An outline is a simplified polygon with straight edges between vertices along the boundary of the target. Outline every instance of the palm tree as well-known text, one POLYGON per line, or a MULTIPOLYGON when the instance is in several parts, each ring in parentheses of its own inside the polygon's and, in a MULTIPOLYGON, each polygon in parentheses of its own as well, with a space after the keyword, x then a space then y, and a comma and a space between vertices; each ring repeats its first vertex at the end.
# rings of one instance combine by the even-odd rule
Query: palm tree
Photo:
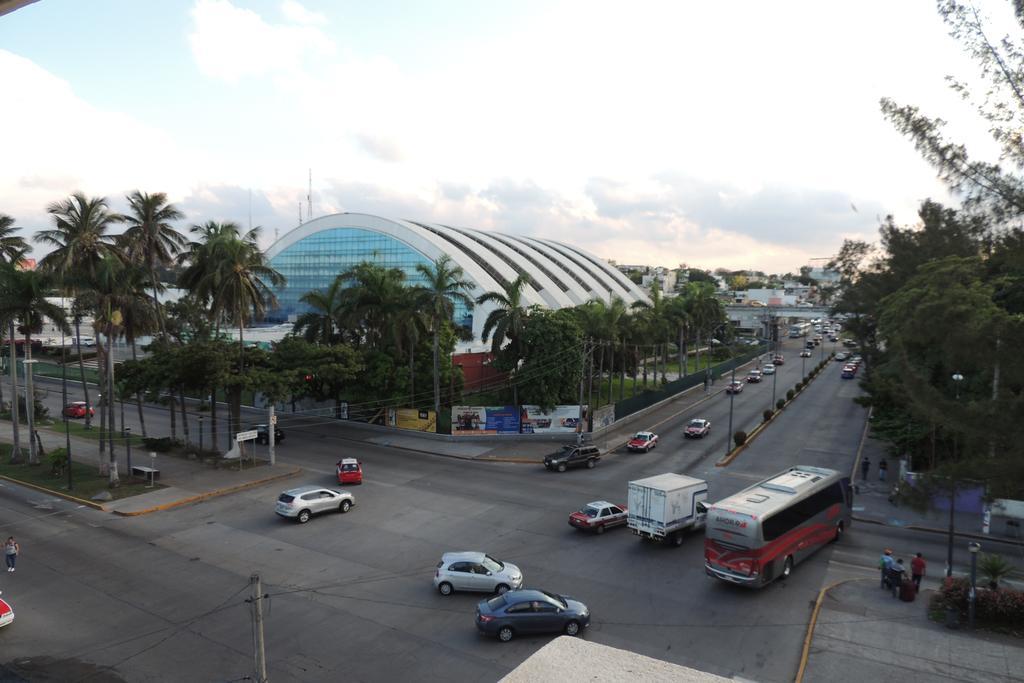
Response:
MULTIPOLYGON (((106 198, 95 197, 87 198, 82 192, 76 192, 68 199, 50 204, 47 209, 55 221, 55 228, 38 232, 34 238, 35 242, 55 248, 40 261, 41 269, 54 275, 60 282, 64 290, 77 299, 77 292, 88 287, 94 278, 98 263, 105 256, 115 253, 115 238, 107 233, 112 225, 122 221, 121 216, 109 210, 106 198)), ((78 344, 78 357, 85 402, 89 405, 89 395, 82 359, 82 345, 78 344)), ((80 315, 74 318, 76 339, 80 339, 80 315)), ((88 429, 91 424, 90 413, 85 411, 85 424, 88 429)))
POLYGON ((687 299, 681 295, 670 299, 667 306, 666 317, 669 326, 678 332, 678 343, 677 348, 679 363, 679 378, 686 376, 688 359, 685 344, 685 332, 691 323, 691 318, 687 309, 688 305, 687 299))
MULTIPOLYGON (((19 228, 14 225, 15 219, 7 215, 0 213, 0 263, 7 264, 18 264, 29 247, 23 238, 14 234, 19 228)), ((8 327, 8 321, 0 321, 0 345, 2 343, 8 327)), ((17 391, 14 387, 15 404, 12 405, 13 416, 17 419, 17 391)), ((3 406, 3 399, 2 384, 0 384, 0 406, 3 406)), ((13 334, 12 336, 12 366, 14 362, 13 334)))
MULTIPOLYGON (((30 367, 32 334, 41 330, 44 319, 49 319, 66 330, 63 308, 46 300, 53 284, 51 276, 37 270, 21 270, 11 264, 4 264, 0 269, 0 319, 20 320, 19 329, 24 335, 26 365, 30 367)), ((30 444, 30 464, 38 464, 39 453, 36 448, 34 428, 34 410, 35 400, 31 368, 26 369, 26 413, 30 444)), ((13 452, 12 462, 20 458, 20 452, 13 452)))
POLYGON ((349 268, 337 277, 346 285, 341 295, 342 301, 340 320, 340 327, 348 331, 351 343, 356 347, 365 345, 374 350, 383 350, 387 343, 395 339, 394 321, 409 304, 409 291, 405 283, 405 272, 397 268, 389 268, 369 262, 363 262, 349 268))
POLYGON ((473 283, 465 278, 463 269, 452 262, 450 256, 446 254, 434 262, 432 266, 417 264, 416 269, 426 282, 419 290, 419 297, 430 319, 433 339, 433 374, 434 404, 435 416, 440 410, 439 335, 441 325, 453 319, 455 302, 461 303, 467 308, 472 309, 473 301, 469 294, 473 289, 473 283))
MULTIPOLYGON (((663 296, 659 283, 656 279, 652 286, 650 303, 642 300, 633 303, 632 308, 640 313, 645 331, 649 333, 649 338, 655 342, 655 365, 654 372, 656 384, 658 371, 657 366, 659 357, 658 350, 658 342, 664 342, 667 350, 667 342, 669 317, 668 312, 668 300, 663 296)), ((645 352, 644 357, 644 365, 646 369, 647 356, 645 352)), ((664 380, 664 369, 663 367, 662 379, 664 380)), ((645 372, 645 387, 646 385, 646 370, 645 372)), ((664 361, 667 365, 667 356, 664 361)))
POLYGON ((490 337, 492 354, 497 355, 507 341, 508 347, 510 373, 512 378, 513 404, 518 406, 518 399, 515 372, 522 357, 522 350, 520 344, 529 312, 523 304, 523 291, 529 280, 528 275, 522 274, 512 281, 503 283, 503 292, 488 292, 481 295, 475 300, 477 305, 493 304, 494 308, 490 312, 485 320, 482 330, 482 339, 485 343, 490 337))
POLYGON ((157 268, 172 263, 180 252, 189 244, 187 238, 172 227, 170 222, 183 218, 184 214, 167 201, 166 194, 161 192, 150 194, 136 190, 127 196, 130 210, 123 218, 128 227, 120 237, 120 242, 128 258, 142 265, 147 269, 153 292, 153 300, 161 333, 166 334, 165 317, 158 301, 158 292, 162 287, 157 276, 157 268))
MULTIPOLYGON (((148 274, 140 268, 129 268, 128 277, 124 280, 125 294, 119 304, 122 320, 121 326, 125 339, 131 346, 133 360, 137 360, 137 341, 140 336, 149 335, 158 329, 157 313, 155 308, 144 294, 148 283, 148 274)), ((143 407, 142 391, 136 393, 137 408, 143 437, 147 436, 143 407)))
POLYGON ((714 327, 722 322, 724 317, 724 312, 720 301, 715 297, 713 287, 709 282, 693 282, 688 285, 687 294, 688 310, 696 331, 697 357, 697 366, 700 367, 700 349, 702 332, 710 332, 714 327))
POLYGON ((337 277, 324 291, 314 290, 303 294, 299 300, 311 309, 298 316, 293 326, 293 333, 300 334, 310 343, 333 344, 338 340, 339 323, 344 313, 344 296, 345 283, 343 278, 337 277))

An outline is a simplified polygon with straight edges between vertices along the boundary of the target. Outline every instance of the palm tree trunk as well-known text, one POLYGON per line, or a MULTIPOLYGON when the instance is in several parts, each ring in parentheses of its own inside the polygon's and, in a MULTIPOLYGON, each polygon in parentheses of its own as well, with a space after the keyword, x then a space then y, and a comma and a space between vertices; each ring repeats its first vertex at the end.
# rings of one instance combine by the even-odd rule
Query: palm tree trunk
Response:
POLYGON ((620 369, 619 392, 619 401, 624 400, 625 375, 626 373, 626 345, 622 344, 620 355, 621 365, 620 369))
MULTIPOLYGON (((0 348, 1 350, 3 345, 4 339, 4 326, 0 323, 0 348)), ((3 399, 2 382, 0 382, 0 409, 1 411, 4 403, 3 399)))
POLYGON ((151 262, 150 267, 150 276, 153 287, 154 307, 156 311, 162 337, 166 338, 165 316, 158 300, 158 287, 155 267, 151 262))
POLYGON ((90 405, 89 393, 84 368, 82 353, 82 348, 80 330, 80 318, 76 315, 75 322, 76 343, 78 350, 78 361, 80 372, 80 377, 83 389, 85 404, 87 408, 84 415, 84 424, 86 429, 91 429, 91 415, 88 409, 90 405))
POLYGON ((116 426, 116 419, 114 407, 115 385, 113 354, 114 356, 114 328, 113 324, 108 323, 107 328, 107 399, 105 403, 108 407, 109 469, 108 487, 117 488, 120 484, 115 446, 116 426))
POLYGON ((683 336, 683 329, 680 325, 678 341, 677 352, 679 360, 679 374, 678 379, 682 379, 685 375, 685 369, 684 360, 685 358, 683 336))
POLYGON ((211 450, 217 452, 218 435, 216 411, 216 388, 214 387, 210 389, 210 395, 211 399, 210 404, 210 417, 211 439, 211 450))
POLYGON ((609 384, 608 391, 609 403, 615 403, 614 394, 614 383, 615 371, 614 363, 615 361, 614 346, 611 342, 609 350, 609 384))
POLYGON ((13 443, 10 460, 11 464, 20 464, 22 461, 22 454, 20 445, 19 404, 19 398, 17 384, 17 359, 15 339, 15 328, 13 318, 9 323, 10 354, 11 360, 12 407, 11 412, 12 415, 13 443))
POLYGON ((409 363, 410 381, 410 407, 416 407, 415 390, 415 378, 414 357, 415 345, 410 341, 409 363))
POLYGON ((701 364, 701 337, 699 328, 696 332, 696 366, 697 370, 700 370, 701 364))
MULTIPOLYGON (((646 347, 643 352, 643 367, 642 371, 643 375, 643 387, 645 391, 648 386, 648 361, 646 347)), ((636 348, 638 353, 640 348, 638 345, 636 348)), ((635 394, 635 381, 634 383, 634 396, 635 394)))
POLYGON ((598 383, 598 403, 600 403, 600 399, 601 389, 603 385, 603 375, 604 363, 605 349, 602 343, 601 347, 601 351, 599 361, 599 367, 597 375, 598 383))
POLYGON ((34 438, 34 407, 35 403, 34 398, 34 390, 32 378, 31 357, 31 333, 30 329, 26 324, 25 342, 26 378, 26 414, 30 445, 29 452, 29 465, 39 465, 39 455, 34 438))
POLYGON ((104 457, 106 450, 106 407, 107 403, 105 395, 107 386, 106 377, 107 368, 104 348, 97 337, 96 341, 97 357, 97 375, 98 379, 97 394, 100 412, 99 459, 99 465, 101 474, 108 474, 107 463, 104 457))
POLYGON ((434 323, 433 338, 433 382, 434 398, 435 420, 436 420, 440 410, 440 390, 439 367, 439 329, 438 331, 439 322, 435 319, 434 323))
MULTIPOLYGON (((143 438, 147 436, 145 420, 144 416, 142 392, 136 392, 136 399, 141 430, 143 438)), ((132 355, 133 361, 137 361, 137 352, 135 339, 132 339, 132 355)))

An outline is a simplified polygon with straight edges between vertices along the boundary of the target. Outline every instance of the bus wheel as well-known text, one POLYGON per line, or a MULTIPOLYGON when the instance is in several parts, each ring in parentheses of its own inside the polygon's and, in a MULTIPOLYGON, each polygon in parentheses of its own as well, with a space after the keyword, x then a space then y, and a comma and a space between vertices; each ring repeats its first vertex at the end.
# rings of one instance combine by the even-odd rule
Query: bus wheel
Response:
POLYGON ((842 521, 836 527, 834 536, 832 540, 833 543, 838 542, 841 538, 844 531, 844 527, 842 521))
POLYGON ((787 556, 785 560, 783 569, 780 578, 784 580, 788 578, 791 575, 793 567, 793 560, 792 556, 787 556))

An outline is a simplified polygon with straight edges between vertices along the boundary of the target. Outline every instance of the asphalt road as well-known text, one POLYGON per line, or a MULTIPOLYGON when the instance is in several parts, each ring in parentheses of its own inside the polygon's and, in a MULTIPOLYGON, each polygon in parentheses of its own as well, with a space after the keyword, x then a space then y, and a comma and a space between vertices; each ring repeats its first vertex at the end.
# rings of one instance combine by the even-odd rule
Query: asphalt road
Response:
MULTIPOLYGON (((358 504, 349 514, 318 518, 303 527, 277 518, 271 510, 279 489, 266 487, 143 518, 117 518, 8 485, 0 488, 0 535, 18 535, 24 551, 16 574, 0 574, 0 587, 16 606, 17 622, 1 632, 0 660, 15 664, 27 658, 52 657, 83 677, 100 664, 106 675, 132 680, 234 680, 253 673, 248 579, 253 572, 261 573, 266 594, 266 644, 271 680, 497 680, 548 641, 547 637, 524 638, 505 644, 476 635, 472 612, 481 595, 440 596, 431 585, 432 572, 443 551, 480 549, 521 566, 527 585, 569 594, 588 603, 594 616, 588 639, 716 673, 764 681, 792 681, 812 604, 832 562, 852 572, 874 573, 879 549, 889 544, 906 555, 918 550, 935 559, 944 555, 942 539, 886 527, 855 525, 840 544, 828 547, 801 564, 790 579, 753 593, 705 577, 699 534, 676 549, 641 542, 621 528, 599 537, 580 533, 567 526, 567 513, 594 499, 624 502, 628 480, 674 470, 707 479, 714 500, 796 463, 850 470, 864 425, 865 412, 850 400, 857 392, 856 382, 840 381, 836 362, 728 468, 713 467, 725 449, 729 399, 722 393, 657 428, 662 446, 647 454, 615 453, 594 469, 552 474, 537 466, 453 460, 371 445, 358 448, 367 483, 353 488, 358 504), (685 442, 681 427, 693 416, 713 420, 711 437, 685 442)), ((355 450, 350 440, 335 438, 330 424, 291 428, 278 458, 307 468, 307 478, 290 482, 332 484, 333 462, 355 450)), ((771 381, 749 386, 735 399, 735 430, 755 426, 771 398, 771 381)), ((796 350, 789 350, 777 384, 781 395, 801 377, 796 350)))

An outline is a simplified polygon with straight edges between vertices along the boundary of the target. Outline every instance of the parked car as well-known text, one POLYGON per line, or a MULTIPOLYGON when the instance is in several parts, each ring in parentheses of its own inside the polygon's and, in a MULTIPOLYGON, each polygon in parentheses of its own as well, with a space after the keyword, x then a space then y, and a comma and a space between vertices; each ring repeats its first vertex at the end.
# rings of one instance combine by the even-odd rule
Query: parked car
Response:
MULTIPOLYGON (((258 424, 251 427, 257 431, 256 443, 260 444, 269 444, 269 432, 267 424, 258 424)), ((284 432, 276 424, 274 427, 274 433, 275 445, 280 443, 284 440, 285 436, 284 432)))
POLYGON ((853 339, 848 338, 843 340, 843 345, 848 348, 853 348, 857 346, 857 342, 853 339))
POLYGON ((709 420, 701 418, 697 418, 690 421, 684 430, 684 437, 689 438, 702 438, 710 433, 711 424, 709 420))
POLYGON ((93 407, 88 405, 83 401, 77 401, 70 403, 64 407, 63 412, 64 415, 70 418, 85 418, 87 411, 90 417, 95 416, 95 411, 93 407))
POLYGON ((733 394, 737 394, 742 392, 744 388, 744 383, 738 380, 734 380, 729 383, 726 388, 726 393, 733 394))
POLYGON ((441 594, 446 596, 456 591, 479 591, 502 594, 521 588, 523 581, 522 572, 516 565, 498 560, 483 552, 446 552, 442 557, 436 568, 434 579, 434 585, 441 594))
POLYGON ((809 349, 805 349, 801 350, 799 355, 803 358, 807 358, 811 357, 812 353, 809 349))
POLYGON ((361 462, 353 458, 345 458, 337 462, 337 479, 340 484, 361 484, 363 477, 361 462))
POLYGON ((515 635, 539 633, 564 633, 571 636, 579 635, 590 623, 590 612, 586 605, 572 598, 541 590, 516 590, 479 602, 476 612, 476 624, 479 631, 486 635, 496 636, 501 642, 509 642, 515 635))
POLYGON ((581 509, 570 514, 568 523, 575 528, 588 531, 592 531, 598 534, 603 534, 606 529, 627 524, 628 512, 626 506, 614 505, 606 501, 595 501, 587 504, 581 509))
POLYGON ((757 383, 761 382, 762 378, 762 374, 761 370, 755 369, 751 369, 748 373, 746 378, 746 382, 751 383, 757 383))
POLYGON ((775 366, 772 364, 765 364, 762 369, 762 375, 775 375, 775 366))
MULTIPOLYGON (((12 606, 6 601, 0 598, 0 627, 6 626, 14 621, 14 612, 12 606)), ((2 595, 1 591, 0 595, 2 595)))
POLYGON ((70 344, 73 346, 79 346, 83 348, 91 348, 96 346, 95 338, 90 337, 81 337, 70 337, 70 344))
POLYGON ((594 446, 587 446, 565 445, 559 452, 546 456, 544 460, 544 465, 547 469, 563 472, 568 468, 584 466, 592 469, 600 459, 600 450, 594 446))
POLYGON ((845 352, 839 351, 835 356, 835 361, 840 362, 845 361, 849 358, 849 354, 845 352))
POLYGON ((841 375, 841 379, 851 379, 855 377, 856 373, 856 367, 851 365, 845 365, 842 370, 841 375))
POLYGON ((351 493, 315 486, 304 486, 288 490, 279 495, 275 508, 276 513, 283 517, 295 519, 300 523, 306 523, 313 515, 333 511, 347 513, 355 503, 354 497, 351 493))
POLYGON ((777 366, 785 364, 784 356, 780 354, 776 354, 772 360, 772 364, 777 366))
POLYGON ((646 452, 656 447, 658 442, 658 435, 648 431, 639 431, 627 442, 627 451, 641 451, 646 452))

